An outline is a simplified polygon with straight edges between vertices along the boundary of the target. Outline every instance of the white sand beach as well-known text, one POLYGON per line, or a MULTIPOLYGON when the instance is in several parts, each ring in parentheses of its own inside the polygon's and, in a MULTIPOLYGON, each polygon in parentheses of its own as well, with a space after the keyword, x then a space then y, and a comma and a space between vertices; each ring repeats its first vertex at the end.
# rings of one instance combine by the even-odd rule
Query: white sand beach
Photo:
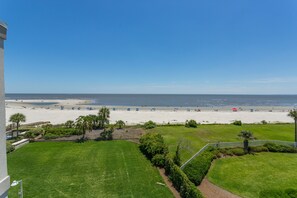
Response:
MULTIPOLYGON (((221 124, 233 122, 235 120, 240 120, 244 123, 258 123, 264 120, 271 123, 280 122, 292 122, 291 118, 287 116, 289 108, 287 107, 279 107, 272 111, 271 107, 267 108, 263 107, 254 107, 255 111, 251 113, 250 107, 242 108, 238 112, 234 112, 229 108, 215 109, 205 108, 199 111, 193 108, 168 108, 134 107, 109 107, 111 112, 111 122, 113 123, 118 120, 123 120, 129 125, 140 124, 150 120, 160 124, 173 123, 184 123, 186 120, 193 119, 202 124, 217 123, 221 124)), ((75 120, 79 115, 97 114, 100 106, 95 106, 87 105, 89 101, 79 100, 26 100, 14 101, 10 100, 6 102, 6 124, 9 124, 8 120, 11 115, 15 113, 23 113, 27 118, 26 123, 30 123, 42 121, 49 121, 53 124, 65 123, 68 120, 75 120)))

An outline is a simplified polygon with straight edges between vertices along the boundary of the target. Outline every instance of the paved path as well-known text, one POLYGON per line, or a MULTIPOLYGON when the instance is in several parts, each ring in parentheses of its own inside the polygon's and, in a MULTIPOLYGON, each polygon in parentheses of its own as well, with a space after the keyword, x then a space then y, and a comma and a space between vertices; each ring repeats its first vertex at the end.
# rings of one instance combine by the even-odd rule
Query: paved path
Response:
POLYGON ((167 176, 166 177, 165 171, 162 167, 162 169, 158 168, 159 171, 161 176, 162 176, 163 179, 166 185, 170 190, 174 196, 176 198, 181 198, 181 197, 178 191, 174 188, 172 183, 167 176))
POLYGON ((205 198, 240 198, 240 197, 229 192, 215 185, 210 182, 205 178, 202 182, 199 187, 198 187, 201 192, 205 198))

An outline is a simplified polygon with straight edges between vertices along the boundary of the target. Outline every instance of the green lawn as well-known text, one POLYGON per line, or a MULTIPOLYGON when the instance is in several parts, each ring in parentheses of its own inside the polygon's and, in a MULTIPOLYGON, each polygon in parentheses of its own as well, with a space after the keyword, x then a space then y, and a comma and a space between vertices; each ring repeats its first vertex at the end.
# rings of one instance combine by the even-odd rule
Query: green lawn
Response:
POLYGON ((211 182, 227 190, 243 197, 253 198, 258 197, 259 191, 267 189, 283 189, 292 188, 297 189, 297 173, 296 169, 297 159, 297 154, 273 153, 260 153, 262 154, 248 155, 240 157, 233 157, 216 160, 213 166, 207 176, 211 182))
POLYGON ((208 143, 222 141, 220 142, 239 141, 243 141, 237 136, 241 130, 248 130, 252 131, 254 135, 257 139, 268 140, 277 140, 294 141, 294 124, 269 124, 265 125, 257 124, 245 124, 241 126, 229 125, 200 125, 196 128, 187 128, 183 126, 160 126, 148 131, 152 131, 161 133, 165 139, 166 142, 169 146, 169 150, 173 154, 180 139, 186 140, 189 144, 189 150, 182 151, 182 160, 184 161, 188 159, 196 152, 208 143))
MULTIPOLYGON (((140 152, 136 144, 125 141, 109 141, 107 142, 90 142, 82 143, 62 142, 56 143, 52 142, 36 143, 31 143, 12 153, 8 154, 8 167, 11 180, 22 179, 24 184, 24 197, 86 197, 161 197, 174 197, 166 187, 155 184, 158 182, 164 182, 158 172, 140 152)), ((17 197, 17 187, 13 187, 8 194, 12 198, 17 197)))

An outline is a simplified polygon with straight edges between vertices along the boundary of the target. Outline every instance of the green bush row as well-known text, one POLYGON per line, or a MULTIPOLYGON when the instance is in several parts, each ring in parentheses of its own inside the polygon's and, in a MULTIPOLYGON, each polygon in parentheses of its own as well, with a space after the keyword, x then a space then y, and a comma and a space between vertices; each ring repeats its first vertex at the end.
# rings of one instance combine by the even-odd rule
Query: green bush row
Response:
POLYGON ((273 143, 267 143, 263 146, 265 147, 269 150, 267 151, 273 152, 277 152, 292 153, 297 153, 297 149, 293 147, 290 146, 280 145, 273 143))
POLYGON ((46 139, 53 139, 55 138, 68 136, 75 135, 82 135, 82 132, 80 130, 73 128, 45 128, 44 137, 46 139))
POLYGON ((185 173, 175 164, 174 163, 171 158, 167 155, 165 158, 165 172, 169 177, 177 191, 179 191, 182 198, 203 198, 202 194, 200 192, 194 184, 190 181, 185 173))
POLYGON ((200 185, 200 184, 207 173, 211 165, 212 160, 215 158, 215 154, 214 154, 213 150, 210 149, 205 151, 204 152, 193 160, 188 164, 185 167, 183 171, 188 177, 195 185, 200 185))
POLYGON ((40 135, 43 135, 44 133, 44 129, 42 128, 33 128, 35 129, 30 129, 30 130, 26 132, 24 136, 26 137, 24 138, 34 138, 40 135))
POLYGON ((249 147, 251 152, 269 152, 268 148, 264 146, 256 146, 252 147, 249 147))
POLYGON ((232 156, 241 156, 247 154, 245 153, 243 148, 221 148, 223 149, 218 149, 215 154, 216 154, 217 157, 221 157, 219 156, 222 155, 227 156, 225 155, 232 156))
POLYGON ((262 190, 259 194, 259 198, 296 198, 297 196, 297 190, 295 189, 288 189, 282 190, 278 189, 274 189, 272 190, 262 190))
POLYGON ((173 160, 168 156, 168 148, 164 141, 163 137, 157 133, 147 133, 140 138, 140 145, 139 147, 142 152, 155 166, 164 167, 167 174, 172 182, 177 191, 179 191, 182 198, 202 198, 201 194, 194 184, 190 181, 185 173, 178 166, 174 164, 173 160))
MULTIPOLYGON (((264 152, 275 152, 292 153, 297 153, 297 149, 293 147, 284 145, 280 145, 273 143, 267 143, 262 146, 255 146, 249 147, 249 153, 264 152)), ((221 155, 237 156, 241 156, 246 154, 242 148, 224 148, 222 149, 217 149, 215 153, 215 154, 217 157, 221 157, 221 155)))

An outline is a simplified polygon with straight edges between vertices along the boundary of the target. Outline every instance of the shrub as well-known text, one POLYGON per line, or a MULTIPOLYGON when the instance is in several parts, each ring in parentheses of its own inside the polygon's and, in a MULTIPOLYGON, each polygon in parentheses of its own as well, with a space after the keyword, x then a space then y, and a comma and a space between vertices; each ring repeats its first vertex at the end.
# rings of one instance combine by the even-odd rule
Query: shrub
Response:
POLYGON ((125 127, 125 122, 122 120, 118 120, 118 122, 117 120, 115 124, 118 128, 119 129, 123 129, 121 128, 125 127))
POLYGON ((269 151, 267 147, 263 146, 258 146, 254 147, 250 147, 250 151, 253 152, 268 152, 269 151))
POLYGON ((150 120, 151 121, 149 121, 145 123, 144 124, 144 128, 147 129, 151 129, 156 127, 156 123, 150 120))
POLYGON ((64 125, 65 125, 66 128, 74 128, 75 124, 76 123, 72 120, 67 120, 69 121, 66 121, 64 125))
POLYGON ((27 138, 33 139, 34 138, 40 135, 43 135, 44 133, 44 129, 42 128, 34 128, 36 129, 32 129, 25 133, 24 137, 27 138))
POLYGON ((75 135, 82 135, 82 132, 80 130, 73 128, 54 128, 50 127, 48 128, 44 128, 45 132, 43 133, 45 134, 44 137, 46 139, 53 139, 55 138, 68 136, 75 135))
POLYGON ((238 126, 242 126, 242 122, 240 120, 236 120, 231 124, 238 126))
POLYGON ((263 120, 262 119, 261 124, 265 125, 269 123, 265 120, 263 120))
POLYGON ((297 149, 293 147, 290 146, 280 145, 273 143, 267 143, 263 145, 271 152, 278 152, 293 153, 297 153, 297 149))
POLYGON ((164 167, 165 162, 165 158, 163 154, 157 154, 151 159, 153 160, 151 160, 153 165, 160 167, 164 167))
POLYGON ((144 155, 146 155, 147 158, 151 160, 156 154, 167 154, 168 150, 167 146, 165 143, 163 138, 160 134, 156 133, 147 133, 140 138, 140 149, 144 155))
POLYGON ((173 161, 176 165, 180 167, 181 165, 180 150, 180 144, 179 144, 176 149, 175 155, 174 156, 173 161))
POLYGON ((197 128, 197 124, 198 125, 196 121, 194 120, 188 120, 190 121, 187 120, 185 124, 185 127, 192 128, 197 128))
POLYGON ((13 147, 11 143, 7 141, 6 144, 6 153, 9 153, 15 150, 14 145, 13 147))
POLYGON ((46 134, 42 137, 47 140, 50 139, 55 139, 61 137, 63 136, 61 136, 50 133, 46 134))
POLYGON ((179 191, 182 198, 201 198, 203 197, 200 192, 196 187, 188 178, 186 174, 176 165, 174 163, 170 158, 168 155, 165 158, 165 172, 169 177, 177 191, 179 191))
POLYGON ((104 140, 112 140, 113 138, 113 131, 114 131, 112 127, 108 129, 104 129, 104 131, 100 133, 101 138, 104 140))
POLYGON ((219 153, 220 153, 226 156, 226 155, 229 156, 240 156, 245 154, 243 149, 241 148, 226 148, 224 149, 219 149, 219 153))
POLYGON ((205 151, 200 155, 193 160, 188 164, 185 166, 184 171, 185 173, 188 177, 195 185, 199 185, 200 184, 207 173, 211 165, 212 160, 216 157, 215 156, 214 153, 210 150, 206 150, 208 151, 205 151))

